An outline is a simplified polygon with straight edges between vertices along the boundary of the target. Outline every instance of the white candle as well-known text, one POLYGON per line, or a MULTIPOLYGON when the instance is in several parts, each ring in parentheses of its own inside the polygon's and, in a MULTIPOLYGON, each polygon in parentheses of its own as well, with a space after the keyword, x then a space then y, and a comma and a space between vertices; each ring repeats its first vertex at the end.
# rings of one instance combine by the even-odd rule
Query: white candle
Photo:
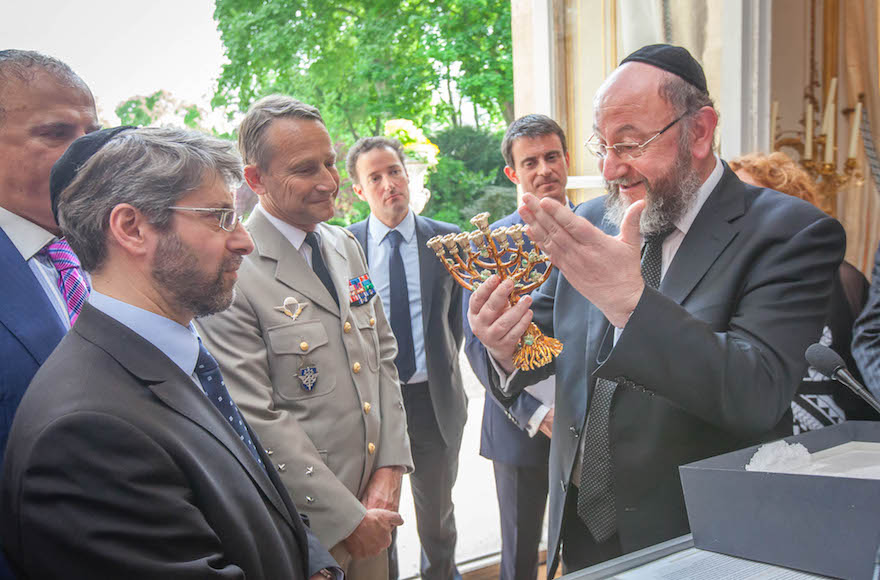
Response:
POLYGON ((848 159, 855 159, 857 152, 858 139, 860 130, 862 111, 862 104, 860 100, 856 104, 855 111, 853 118, 852 128, 850 134, 850 139, 848 151, 848 159))
POLYGON ((828 92, 827 92, 825 100, 823 104, 824 110, 822 129, 823 134, 827 135, 829 131, 833 131, 832 125, 834 114, 836 95, 837 78, 835 77, 831 79, 828 92))
POLYGON ((779 102, 774 100, 771 106, 770 129, 770 143, 769 148, 771 152, 775 150, 776 128, 778 113, 779 102))
MULTIPOLYGON (((831 113, 828 132, 826 132, 826 140, 824 160, 825 164, 834 164, 834 151, 835 141, 834 137, 835 131, 835 114, 831 113)), ((832 112, 834 105, 832 102, 832 112)))
POLYGON ((806 103, 805 124, 805 141, 804 160, 811 160, 813 151, 813 103, 808 99, 806 103))

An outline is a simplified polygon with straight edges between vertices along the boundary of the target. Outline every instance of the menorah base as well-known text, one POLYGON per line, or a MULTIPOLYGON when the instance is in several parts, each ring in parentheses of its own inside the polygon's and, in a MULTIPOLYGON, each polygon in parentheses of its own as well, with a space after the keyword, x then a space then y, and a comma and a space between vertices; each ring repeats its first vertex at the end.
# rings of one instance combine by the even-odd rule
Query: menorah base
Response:
POLYGON ((564 345, 557 339, 544 335, 535 324, 531 323, 526 332, 520 339, 515 350, 513 362, 517 368, 524 371, 531 370, 544 366, 552 361, 554 357, 560 355, 564 345))

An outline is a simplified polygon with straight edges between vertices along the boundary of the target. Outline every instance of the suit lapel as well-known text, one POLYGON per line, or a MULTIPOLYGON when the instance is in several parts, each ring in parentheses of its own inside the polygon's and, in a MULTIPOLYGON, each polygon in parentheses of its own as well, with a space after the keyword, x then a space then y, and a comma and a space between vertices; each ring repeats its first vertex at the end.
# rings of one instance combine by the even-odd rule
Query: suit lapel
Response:
POLYGON ((75 328, 76 332, 105 351, 137 378, 160 400, 167 406, 207 431, 233 455, 252 480, 289 524, 295 528, 291 516, 275 486, 267 474, 255 461, 232 428, 227 424, 204 394, 184 372, 151 343, 114 319, 86 304, 75 328))
POLYGON ((38 364, 43 363, 67 331, 42 287, 34 276, 33 272, 4 232, 0 228, 0 271, 4 272, 2 295, 3 299, 3 306, 0 310, 0 322, 9 329, 30 353, 38 364))
MULTIPOLYGON (((303 257, 284 236, 260 211, 253 213, 247 223, 247 229, 252 234, 258 255, 277 262, 275 273, 276 280, 304 295, 318 305, 331 312, 338 313, 339 309, 318 277, 303 257)), ((326 245, 331 242, 324 238, 325 254, 334 253, 327 250, 326 245)), ((333 269, 324 256, 332 273, 333 269)), ((337 284, 337 294, 340 289, 337 284)))
POLYGON ((703 205, 679 248, 662 281, 659 290, 665 295, 679 304, 683 302, 722 252, 739 232, 739 227, 732 222, 745 213, 745 198, 741 195, 733 195, 725 191, 735 177, 731 170, 725 165, 724 173, 721 180, 703 205))
POLYGON ((443 272, 437 271, 442 265, 432 250, 425 244, 434 234, 427 221, 415 215, 416 236, 419 263, 423 332, 427 334, 429 330, 428 322, 430 317, 433 295, 435 287, 435 281, 442 280, 441 276, 445 275, 445 267, 443 272))
POLYGON ((318 227, 323 241, 325 262, 329 270, 338 296, 339 306, 333 303, 334 311, 338 313, 341 319, 347 319, 349 314, 351 301, 349 288, 350 280, 350 275, 355 273, 351 271, 346 253, 340 246, 347 234, 343 231, 342 233, 329 231, 331 227, 321 223, 318 227))

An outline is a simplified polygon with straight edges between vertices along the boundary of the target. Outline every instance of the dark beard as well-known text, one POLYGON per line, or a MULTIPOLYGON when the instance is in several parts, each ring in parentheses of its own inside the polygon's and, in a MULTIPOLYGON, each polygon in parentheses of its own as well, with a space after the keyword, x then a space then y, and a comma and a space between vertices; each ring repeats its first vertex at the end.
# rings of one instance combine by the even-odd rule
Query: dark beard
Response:
POLYGON ((236 255, 223 261, 216 275, 212 277, 199 271, 199 259, 191 249, 183 244, 177 234, 170 233, 161 238, 157 246, 152 271, 153 277, 169 296, 169 300, 176 306, 192 312, 195 317, 207 316, 227 309, 231 304, 235 295, 234 284, 229 288, 225 287, 224 272, 238 266, 242 260, 241 256, 236 255))
MULTIPOLYGON (((695 201, 702 181, 691 163, 690 149, 689 144, 680 142, 676 162, 672 169, 667 174, 655 179, 651 184, 645 179, 646 197, 646 206, 640 217, 640 232, 645 235, 662 231, 672 226, 685 214, 695 201)), ((606 201, 605 221, 620 228, 627 209, 631 203, 621 197, 619 189, 619 180, 605 183, 608 194, 606 201)))

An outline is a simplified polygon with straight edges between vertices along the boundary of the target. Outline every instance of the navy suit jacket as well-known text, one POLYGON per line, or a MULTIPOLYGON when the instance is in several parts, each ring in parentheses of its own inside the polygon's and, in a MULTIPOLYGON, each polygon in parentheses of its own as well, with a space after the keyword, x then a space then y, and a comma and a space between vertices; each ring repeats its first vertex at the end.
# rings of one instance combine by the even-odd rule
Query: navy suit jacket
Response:
MULTIPOLYGON (((15 413, 27 387, 36 372, 67 332, 45 292, 28 265, 4 231, 0 228, 0 272, 4 273, 3 282, 0 286, 0 343, 0 425, 0 466, 2 466, 6 443, 15 413)), ((10 580, 14 577, 0 552, 0 580, 10 580)))
POLYGON ((15 412, 28 385, 39 367, 47 358, 66 333, 66 329, 56 313, 55 309, 28 265, 4 231, 0 228, 0 272, 4 273, 3 282, 0 286, 0 350, 0 358, 3 362, 0 366, 0 465, 2 460, 8 435, 15 412))
MULTIPOLYGON (((422 319, 429 390, 436 420, 445 443, 451 447, 459 447, 467 416, 467 398, 463 388, 459 363, 459 354, 463 338, 461 307, 461 288, 448 273, 443 265, 426 243, 431 237, 460 232, 458 226, 415 215, 415 226, 419 260, 422 309, 422 319)), ((364 250, 369 266, 368 219, 348 226, 364 250)))
MULTIPOLYGON (((512 465, 537 467, 547 465, 550 445, 550 439, 540 433, 531 438, 525 430, 528 421, 542 403, 527 392, 523 392, 506 410, 492 394, 491 385, 488 375, 491 369, 487 368, 486 348, 474 335, 467 320, 467 313, 471 292, 465 291, 463 297, 463 323, 465 338, 465 352, 476 376, 487 390, 484 404, 480 448, 480 454, 488 459, 512 465)), ((518 213, 515 212, 490 225, 491 229, 524 223, 518 213)), ((530 251, 532 244, 527 238, 524 248, 530 251)))

